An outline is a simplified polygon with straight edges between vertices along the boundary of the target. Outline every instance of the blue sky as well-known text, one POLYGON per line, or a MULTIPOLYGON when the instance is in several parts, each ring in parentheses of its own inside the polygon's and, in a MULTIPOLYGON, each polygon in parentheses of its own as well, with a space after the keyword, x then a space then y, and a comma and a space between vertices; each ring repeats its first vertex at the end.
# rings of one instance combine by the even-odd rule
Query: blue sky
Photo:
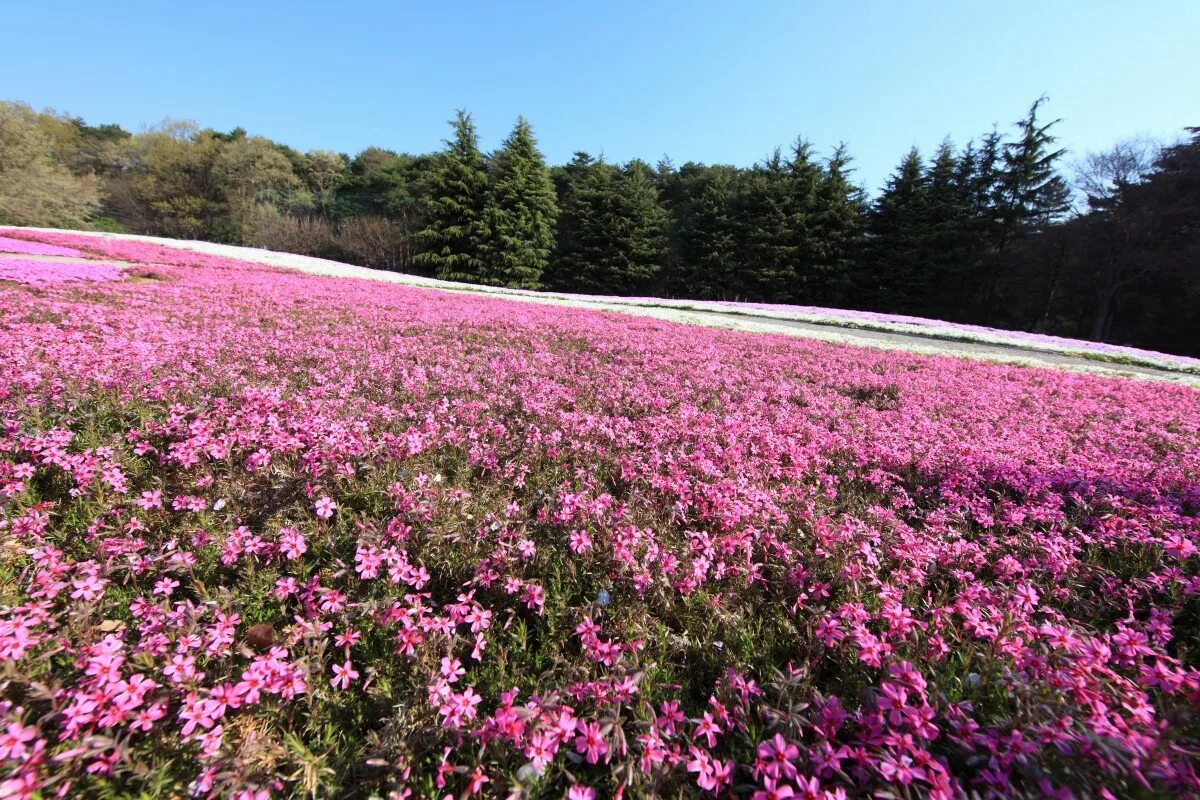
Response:
POLYGON ((858 180, 874 191, 912 144, 928 154, 947 133, 957 142, 1018 119, 1035 97, 1049 95, 1048 114, 1064 119, 1057 132, 1072 151, 1098 150, 1131 133, 1173 138, 1184 125, 1200 125, 1200 82, 1194 55, 1200 38, 1200 4, 1197 0, 989 2, 914 0, 863 2, 573 2, 481 3, 387 2, 98 3, 9 1, 4 14, 6 32, 0 54, 0 97, 71 112, 93 123, 116 122, 132 130, 170 115, 219 129, 242 127, 302 149, 327 148, 353 153, 370 144, 419 153, 439 148, 454 108, 467 107, 477 119, 485 149, 497 146, 519 113, 529 118, 551 163, 562 163, 580 148, 619 161, 635 157, 749 165, 803 133, 823 154, 843 140, 855 157, 858 180))

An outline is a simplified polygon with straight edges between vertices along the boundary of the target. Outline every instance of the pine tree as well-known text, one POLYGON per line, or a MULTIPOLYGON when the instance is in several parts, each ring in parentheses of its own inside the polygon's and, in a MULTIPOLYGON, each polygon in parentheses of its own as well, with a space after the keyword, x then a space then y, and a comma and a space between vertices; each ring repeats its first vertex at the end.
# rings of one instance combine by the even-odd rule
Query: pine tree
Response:
POLYGON ((929 277, 925 269, 925 227, 928 211, 928 192, 924 177, 924 167, 918 150, 913 147, 888 181, 871 214, 869 230, 869 254, 861 278, 860 292, 868 307, 879 311, 914 312, 920 300, 929 290, 929 277))
POLYGON ((982 248, 996 245, 999 240, 999 210, 1002 188, 1002 135, 994 129, 983 136, 979 149, 973 153, 972 163, 966 164, 960 162, 959 171, 960 189, 968 206, 982 248))
POLYGON ((554 259, 542 279, 546 287, 558 291, 598 291, 590 268, 603 256, 607 235, 604 218, 612 170, 611 166, 585 152, 577 151, 570 163, 554 170, 553 177, 559 210, 556 228, 556 246, 554 259))
POLYGON ((1048 132, 1059 120, 1043 124, 1038 121, 1038 111, 1045 98, 1035 100, 1024 118, 1016 123, 1018 135, 1015 141, 1004 143, 1002 151, 1002 169, 998 177, 996 199, 996 238, 993 257, 986 260, 982 284, 984 290, 978 312, 980 316, 1007 326, 1026 326, 1044 319, 1058 287, 1062 264, 1061 256, 1040 266, 1015 252, 1015 248, 1043 230, 1069 209, 1069 188, 1055 166, 1065 151, 1052 149, 1056 138, 1048 132), (1040 293, 1045 300, 1029 302, 1040 293))
POLYGON ((1040 125, 1037 115, 1039 108, 1046 98, 1042 96, 1032 104, 1025 118, 1015 123, 1020 132, 1017 140, 1004 145, 1002 154, 1003 168, 999 184, 999 220, 1001 227, 1000 252, 1004 251, 1007 245, 1018 235, 1040 231, 1050 222, 1068 210, 1070 195, 1066 181, 1057 173, 1056 163, 1066 150, 1051 148, 1057 139, 1048 132, 1059 120, 1040 125))
POLYGON ((839 304, 846 300, 850 290, 853 270, 861 249, 865 218, 866 206, 863 190, 849 180, 851 158, 844 144, 840 144, 830 157, 817 191, 817 205, 814 217, 815 238, 818 245, 818 260, 811 271, 810 294, 812 301, 826 305, 839 304))
POLYGON ((615 218, 609 227, 614 247, 612 278, 614 288, 621 293, 648 291, 660 274, 665 256, 665 232, 668 220, 667 214, 659 201, 654 172, 645 162, 636 159, 629 162, 616 174, 612 206, 615 210, 615 218))
POLYGON ((585 153, 576 153, 575 159, 556 173, 560 212, 557 224, 557 245, 554 261, 544 280, 549 288, 604 294, 631 294, 652 291, 664 261, 667 214, 659 203, 654 173, 645 162, 634 160, 619 169, 585 153))
POLYGON ((447 149, 436 157, 427 176, 425 190, 424 226, 414 235, 420 252, 414 258, 415 263, 433 272, 436 277, 445 280, 476 282, 483 278, 485 267, 484 251, 489 238, 489 232, 484 216, 488 185, 488 177, 483 156, 478 146, 478 135, 471 117, 465 110, 459 110, 451 124, 454 129, 453 138, 446 141, 447 149))
POLYGON ((731 221, 737 246, 735 251, 726 262, 723 277, 723 296, 733 299, 757 301, 785 301, 790 299, 796 276, 797 250, 791 227, 795 220, 790 172, 777 149, 772 156, 743 175, 733 199, 731 221))
POLYGON ((494 285, 528 289, 540 288, 542 275, 549 264, 555 246, 554 227, 558 211, 553 183, 528 121, 520 117, 512 131, 492 160, 486 206, 484 215, 490 235, 484 254, 485 268, 480 282, 494 285))
POLYGON ((742 172, 736 168, 722 165, 710 166, 689 162, 662 179, 664 203, 671 217, 668 239, 668 257, 661 284, 664 293, 671 296, 701 299, 711 299, 728 295, 727 271, 738 249, 738 228, 732 220, 735 194, 742 172))
POLYGON ((825 263, 827 250, 822 233, 820 215, 822 204, 821 187, 825 177, 820 165, 813 157, 811 143, 799 137, 793 145, 791 157, 787 163, 788 179, 788 219, 787 224, 789 241, 794 253, 794 276, 790 292, 792 299, 807 303, 818 303, 826 300, 830 284, 828 267, 825 263))
POLYGON ((972 263, 973 219, 963 185, 964 175, 971 176, 977 154, 970 144, 957 159, 952 144, 947 138, 938 147, 924 177, 926 189, 926 219, 922 230, 927 292, 914 310, 917 314, 939 318, 958 316, 962 309, 964 288, 967 284, 972 263))

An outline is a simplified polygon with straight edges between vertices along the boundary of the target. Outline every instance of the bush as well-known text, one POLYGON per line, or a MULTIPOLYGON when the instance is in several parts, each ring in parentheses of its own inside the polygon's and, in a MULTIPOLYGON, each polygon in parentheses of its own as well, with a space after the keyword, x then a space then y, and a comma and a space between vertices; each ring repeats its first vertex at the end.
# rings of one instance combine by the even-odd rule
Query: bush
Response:
POLYGON ((113 233, 126 233, 126 228, 119 221, 111 217, 105 216, 92 220, 90 226, 92 230, 113 233))
POLYGON ((337 235, 329 221, 321 217, 300 217, 288 215, 263 215, 258 222, 255 244, 271 250, 307 255, 319 256, 328 255, 335 246, 337 235))
POLYGON ((407 270, 411 262, 411 254, 405 229, 402 225, 378 216, 351 218, 342 223, 337 240, 337 249, 355 263, 377 269, 396 270, 407 270))

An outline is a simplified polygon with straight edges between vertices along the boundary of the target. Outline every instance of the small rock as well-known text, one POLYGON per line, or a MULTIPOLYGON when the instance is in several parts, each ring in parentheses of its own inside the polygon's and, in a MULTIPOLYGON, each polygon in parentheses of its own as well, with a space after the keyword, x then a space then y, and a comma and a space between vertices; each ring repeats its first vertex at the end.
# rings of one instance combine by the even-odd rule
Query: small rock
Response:
POLYGON ((273 626, 267 623, 262 623, 250 627, 246 632, 245 637, 245 642, 251 647, 258 650, 266 650, 273 646, 275 642, 275 632, 273 626))

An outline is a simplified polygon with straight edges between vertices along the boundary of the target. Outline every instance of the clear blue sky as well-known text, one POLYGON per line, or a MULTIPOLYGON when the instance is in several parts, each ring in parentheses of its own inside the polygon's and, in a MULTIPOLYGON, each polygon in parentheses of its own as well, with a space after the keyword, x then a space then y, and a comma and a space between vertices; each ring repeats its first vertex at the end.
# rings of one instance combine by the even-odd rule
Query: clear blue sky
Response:
POLYGON ((473 112, 487 149, 497 146, 519 113, 529 118, 551 163, 563 163, 579 148, 619 161, 635 157, 749 165, 803 133, 824 154, 840 140, 850 145, 859 181, 874 191, 913 143, 927 153, 948 133, 958 142, 1019 118, 1034 98, 1049 94, 1048 114, 1064 118, 1058 133, 1073 151, 1098 149, 1132 133, 1173 138, 1184 125, 1200 125, 1200 0, 1058 0, 990 2, 917 0, 708 2, 397 2, 57 2, 10 0, 4 8, 4 43, 0 50, 0 97, 70 112, 92 123, 116 122, 132 130, 169 116, 224 130, 239 126, 304 150, 327 147, 352 154, 371 144, 416 153, 437 149, 455 107, 473 112))

